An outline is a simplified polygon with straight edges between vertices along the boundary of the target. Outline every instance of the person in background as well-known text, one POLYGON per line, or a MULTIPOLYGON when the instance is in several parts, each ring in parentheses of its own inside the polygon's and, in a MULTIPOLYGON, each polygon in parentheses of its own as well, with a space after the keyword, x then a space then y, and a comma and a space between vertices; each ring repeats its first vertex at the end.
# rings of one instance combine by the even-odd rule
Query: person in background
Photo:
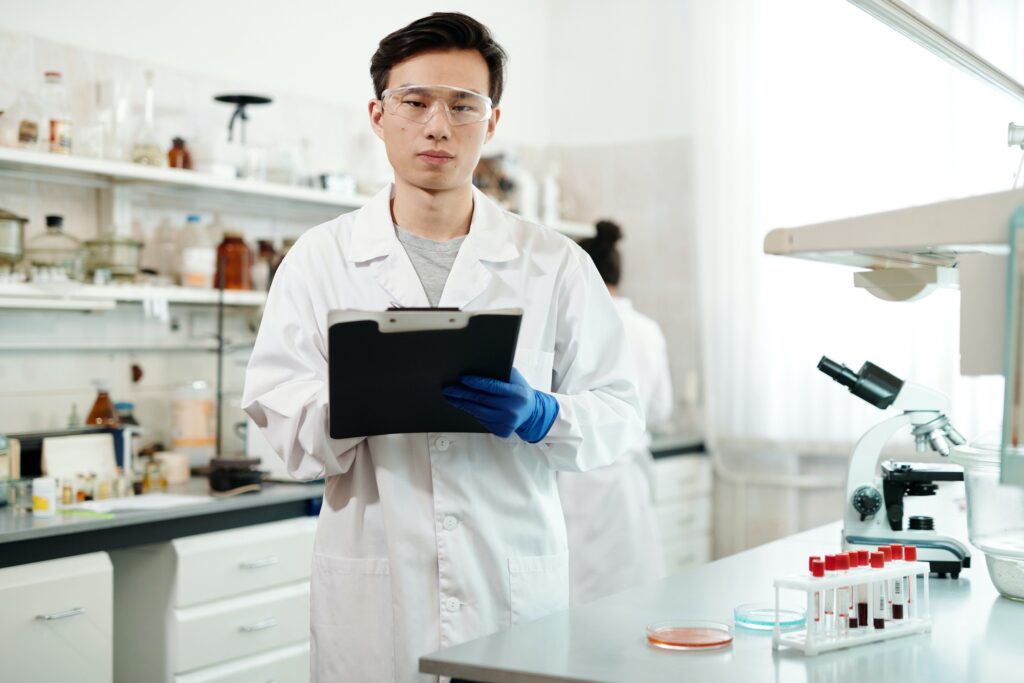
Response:
POLYGON ((305 231, 293 246, 274 277, 245 379, 242 405, 297 479, 327 478, 314 546, 310 593, 312 678, 316 683, 429 682, 438 677, 418 673, 420 656, 567 608, 570 600, 567 543, 554 472, 606 466, 643 434, 642 414, 622 323, 592 261, 575 243, 555 231, 508 214, 471 185, 472 174, 499 121, 506 54, 483 25, 462 13, 434 13, 382 38, 369 66, 376 96, 368 103, 369 126, 383 140, 395 179, 360 209, 305 231), (449 403, 477 418, 487 433, 416 433, 336 439, 329 438, 328 313, 336 309, 386 310, 391 307, 452 307, 473 312, 515 307, 524 311, 510 380, 467 376, 440 391, 449 403))
MULTIPOLYGON (((582 604, 664 576, 664 561, 653 503, 654 485, 653 460, 649 447, 649 438, 646 434, 632 445, 614 464, 584 473, 559 472, 558 483, 568 533, 573 605, 582 604)), ((634 309, 629 299, 618 295, 618 286, 621 275, 621 255, 616 245, 623 235, 619 226, 609 220, 596 223, 597 236, 579 242, 595 264, 612 297, 626 330, 627 342, 638 376, 638 389, 648 426, 665 422, 672 413, 672 390, 665 339, 657 323, 634 309)))

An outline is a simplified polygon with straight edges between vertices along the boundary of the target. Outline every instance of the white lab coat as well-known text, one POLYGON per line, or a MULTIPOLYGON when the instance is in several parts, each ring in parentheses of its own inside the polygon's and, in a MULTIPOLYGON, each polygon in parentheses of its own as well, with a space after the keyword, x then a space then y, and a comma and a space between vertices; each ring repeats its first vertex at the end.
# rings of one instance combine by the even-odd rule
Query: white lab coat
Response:
POLYGON ((387 188, 361 209, 309 230, 292 248, 275 276, 246 376, 243 405, 297 479, 328 478, 315 544, 311 585, 312 679, 321 683, 436 680, 417 673, 419 656, 566 608, 569 598, 566 538, 554 470, 586 470, 607 464, 643 434, 643 421, 624 332, 612 302, 588 256, 564 236, 506 213, 477 191, 469 235, 461 247, 440 300, 440 306, 476 310, 522 307, 524 314, 514 363, 534 388, 555 394, 560 414, 545 439, 536 445, 486 434, 404 434, 335 440, 328 436, 327 321, 328 310, 429 306, 422 285, 394 232, 387 188))
MULTIPOLYGON (((582 473, 561 471, 558 476, 558 484, 567 526, 573 605, 582 604, 664 576, 664 559, 653 502, 654 486, 653 459, 649 449, 649 439, 646 434, 639 439, 612 465, 582 473)), ((625 327, 629 347, 635 363, 641 400, 648 425, 666 421, 672 411, 672 387, 665 339, 657 323, 634 309, 628 299, 616 297, 614 302, 625 327)))

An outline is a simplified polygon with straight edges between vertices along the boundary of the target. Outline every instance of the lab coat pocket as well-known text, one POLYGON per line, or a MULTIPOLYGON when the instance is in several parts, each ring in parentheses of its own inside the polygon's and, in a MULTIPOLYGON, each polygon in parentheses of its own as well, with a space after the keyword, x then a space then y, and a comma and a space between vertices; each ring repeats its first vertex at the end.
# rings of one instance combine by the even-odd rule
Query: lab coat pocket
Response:
POLYGON ((511 613, 510 626, 530 621, 560 610, 567 609, 569 605, 569 589, 568 552, 551 555, 516 557, 508 559, 511 613))
POLYGON ((551 392, 554 353, 552 352, 519 348, 516 352, 514 366, 525 378, 532 388, 545 392, 551 392))
POLYGON ((394 681, 394 626, 389 564, 387 558, 347 558, 314 553, 311 588, 312 666, 312 680, 321 683, 340 681, 394 681))

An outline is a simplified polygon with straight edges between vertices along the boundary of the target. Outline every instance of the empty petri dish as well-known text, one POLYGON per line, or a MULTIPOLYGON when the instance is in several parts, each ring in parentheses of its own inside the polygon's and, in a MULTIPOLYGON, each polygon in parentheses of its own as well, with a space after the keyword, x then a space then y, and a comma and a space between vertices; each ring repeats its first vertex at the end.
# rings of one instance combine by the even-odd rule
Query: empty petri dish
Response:
MULTIPOLYGON (((749 603, 735 607, 734 613, 735 624, 739 627, 756 630, 771 630, 775 629, 776 617, 774 604, 764 603, 749 603)), ((805 622, 805 616, 803 610, 785 607, 780 607, 778 619, 780 630, 787 631, 802 628, 805 622)))
POLYGON ((651 645, 664 649, 689 651, 714 649, 728 646, 733 641, 733 635, 730 626, 719 622, 699 620, 673 620, 652 624, 647 627, 647 639, 651 645))

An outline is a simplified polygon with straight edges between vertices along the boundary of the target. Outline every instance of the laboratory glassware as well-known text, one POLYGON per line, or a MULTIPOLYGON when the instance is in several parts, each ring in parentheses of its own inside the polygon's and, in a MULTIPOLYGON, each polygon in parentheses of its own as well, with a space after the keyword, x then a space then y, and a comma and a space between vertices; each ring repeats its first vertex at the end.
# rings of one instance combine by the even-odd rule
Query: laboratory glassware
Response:
POLYGON ((648 642, 653 646, 664 649, 686 651, 717 649, 728 646, 733 640, 732 628, 725 623, 701 620, 668 620, 649 625, 646 630, 648 642))

